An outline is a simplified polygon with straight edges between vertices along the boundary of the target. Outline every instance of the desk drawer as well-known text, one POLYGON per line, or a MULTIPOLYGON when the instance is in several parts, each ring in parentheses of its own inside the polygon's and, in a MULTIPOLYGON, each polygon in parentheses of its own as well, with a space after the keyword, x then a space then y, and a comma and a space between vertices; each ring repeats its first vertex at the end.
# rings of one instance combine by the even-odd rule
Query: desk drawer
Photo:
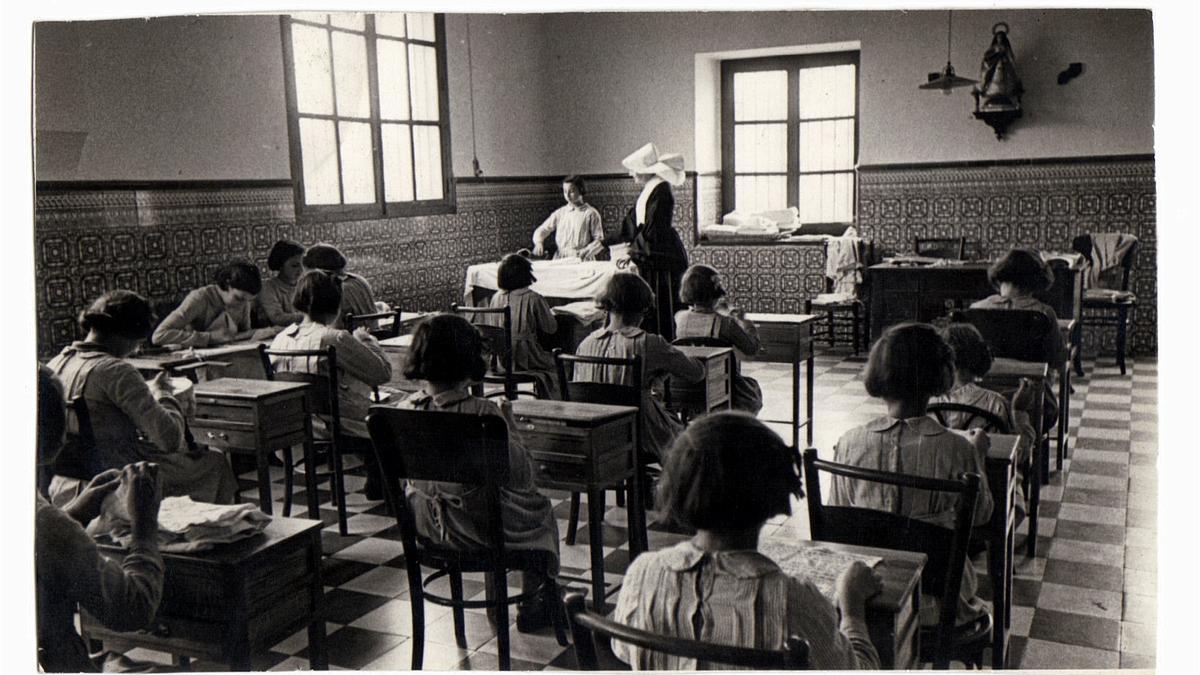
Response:
POLYGON ((190 428, 197 443, 217 447, 254 448, 258 447, 259 431, 253 424, 235 423, 224 420, 201 420, 197 419, 190 424, 190 428))

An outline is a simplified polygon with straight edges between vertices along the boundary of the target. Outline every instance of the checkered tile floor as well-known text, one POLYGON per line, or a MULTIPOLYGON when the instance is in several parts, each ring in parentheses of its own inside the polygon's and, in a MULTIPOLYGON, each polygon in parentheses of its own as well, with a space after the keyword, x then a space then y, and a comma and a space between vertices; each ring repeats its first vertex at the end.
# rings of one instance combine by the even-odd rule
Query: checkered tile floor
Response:
MULTIPOLYGON (((1069 459, 1042 491, 1039 557, 1030 561, 1023 554, 1024 525, 1019 531, 1010 666, 1025 669, 1154 668, 1155 663, 1156 547, 1157 362, 1151 359, 1131 362, 1129 375, 1121 376, 1111 361, 1086 362, 1085 377, 1076 379, 1071 409, 1069 459)), ((348 498, 350 536, 338 536, 335 511, 323 508, 327 631, 330 662, 335 669, 408 670, 412 646, 408 589, 397 527, 378 502, 366 502, 356 493, 348 498)), ((860 382, 864 359, 831 354, 817 357, 815 446, 827 452, 842 432, 883 412, 882 404, 867 397, 860 382)), ((449 610, 427 604, 426 670, 496 669, 496 639, 482 611, 467 611, 468 650, 456 647, 449 610)), ((534 635, 521 634, 511 627, 513 669, 574 669, 572 649, 558 646, 550 630, 534 635)), ((605 569, 609 603, 613 601, 628 561, 624 510, 610 505, 604 523, 605 569)), ((788 366, 747 362, 744 370, 762 383, 767 405, 760 416, 767 420, 786 420, 790 414, 790 378, 788 366)), ((255 658, 255 669, 287 670, 307 669, 306 635, 302 630, 255 658)), ((590 571, 584 508, 583 518, 576 546, 561 546, 563 582, 574 589, 589 589, 590 571)), ((808 538, 805 503, 798 502, 791 517, 774 519, 764 527, 764 537, 808 538)), ((566 533, 567 494, 552 493, 561 533, 566 533)), ((652 529, 649 536, 652 550, 671 544, 675 537, 652 529)), ((258 500, 252 473, 243 476, 243 498, 258 500)), ((483 594, 482 578, 470 578, 464 583, 467 597, 483 594)), ((275 468, 275 513, 280 513, 283 492, 281 471, 275 468)), ((303 481, 298 480, 294 515, 304 515, 303 481)), ((348 490, 360 490, 364 479, 353 474, 347 478, 348 490)), ((139 649, 130 656, 162 660, 166 657, 139 649)), ((222 665, 198 663, 193 668, 223 670, 222 665)), ((789 439, 786 423, 772 425, 789 439)), ((983 573, 985 560, 982 556, 975 563, 983 573)))

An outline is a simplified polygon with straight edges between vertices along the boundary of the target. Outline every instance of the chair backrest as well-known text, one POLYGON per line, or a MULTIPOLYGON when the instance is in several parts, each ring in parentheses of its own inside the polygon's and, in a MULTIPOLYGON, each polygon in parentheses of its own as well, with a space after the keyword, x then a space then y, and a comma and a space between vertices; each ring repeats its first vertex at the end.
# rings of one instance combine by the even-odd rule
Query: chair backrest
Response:
POLYGON ((965 237, 934 238, 914 237, 914 250, 917 255, 954 260, 965 260, 965 237))
POLYGON ((732 347, 732 344, 727 340, 715 337, 678 337, 670 343, 676 346, 694 346, 720 348, 725 347, 732 347))
POLYGON ((809 648, 806 640, 794 635, 787 637, 783 650, 771 650, 722 645, 654 633, 629 627, 587 610, 583 596, 577 592, 567 595, 566 604, 579 670, 614 670, 620 665, 611 654, 610 642, 614 639, 637 646, 642 649, 699 661, 702 669, 706 663, 715 663, 747 669, 774 670, 807 670, 809 666, 809 648))
POLYGON ((38 488, 47 495, 50 482, 55 475, 87 481, 102 471, 97 454, 95 438, 85 398, 81 394, 66 401, 66 418, 67 426, 63 444, 52 457, 38 457, 38 488))
MULTIPOLYGON (((1119 283, 1119 287, 1112 290, 1128 291, 1129 284, 1132 268, 1136 259, 1136 251, 1140 242, 1135 240, 1130 247, 1124 252, 1120 265, 1121 271, 1121 277, 1119 283)), ((1084 233, 1072 239, 1072 249, 1084 256, 1090 268, 1095 264, 1093 253, 1093 241, 1090 233, 1084 233)), ((1102 274, 1101 281, 1105 280, 1102 274)))
POLYGON ((556 348, 554 355, 563 400, 637 407, 640 413, 642 398, 643 369, 641 356, 629 358, 602 357, 566 354, 556 348), (578 364, 587 364, 622 368, 627 369, 621 372, 630 374, 630 384, 620 384, 588 381, 576 379, 573 368, 578 364), (568 366, 572 369, 569 374, 568 366))
POLYGON ((1050 353, 1050 346, 1054 344, 1051 331, 1059 330, 1044 313, 1032 310, 987 309, 967 309, 962 312, 964 320, 976 327, 989 346, 994 356, 1024 361, 1053 363, 1056 355, 1050 353))
POLYGON ((367 424, 389 502, 400 527, 407 563, 410 569, 421 562, 423 556, 437 554, 438 547, 420 538, 401 480, 431 481, 481 487, 484 511, 477 514, 485 528, 488 549, 483 552, 502 560, 504 553, 504 533, 500 509, 500 487, 507 482, 509 473, 508 430, 505 420, 499 416, 437 411, 400 409, 376 404, 369 409, 367 424))
POLYGON ((1009 423, 991 411, 967 404, 948 402, 930 403, 926 411, 945 427, 961 430, 980 428, 988 432, 1003 434, 1011 434, 1011 427, 1009 423), (954 420, 957 424, 949 424, 954 420), (982 425, 975 424, 980 421, 982 425))
POLYGON ((335 439, 341 436, 341 426, 336 348, 332 346, 317 350, 293 350, 271 349, 266 345, 259 345, 259 351, 265 373, 268 380, 306 383, 310 385, 306 392, 310 413, 329 417, 332 435, 335 439), (279 370, 271 357, 284 358, 308 359, 305 370, 279 370), (326 367, 321 369, 322 361, 326 367))
POLYGON ((814 447, 804 451, 803 460, 811 535, 813 540, 924 553, 928 558, 922 574, 922 588, 940 598, 938 634, 937 664, 948 664, 952 634, 956 621, 959 592, 971 533, 974 512, 981 481, 979 474, 963 473, 956 479, 941 479, 879 471, 820 460, 814 447), (898 514, 862 507, 826 505, 822 503, 819 472, 907 489, 957 493, 958 497, 953 528, 947 528, 898 514))
MULTIPOLYGON (((482 337, 484 354, 489 363, 489 369, 494 374, 511 374, 513 370, 512 353, 512 323, 510 307, 488 308, 466 307, 455 303, 450 306, 450 313, 462 315, 476 327, 482 337)), ((516 383, 506 376, 505 387, 506 396, 511 399, 516 397, 516 383)))
POLYGON ((401 310, 390 310, 389 311, 366 314, 347 314, 344 318, 346 330, 353 332, 358 326, 365 326, 374 337, 381 339, 396 337, 400 334, 401 326, 401 310), (380 327, 379 321, 391 318, 391 325, 380 327))

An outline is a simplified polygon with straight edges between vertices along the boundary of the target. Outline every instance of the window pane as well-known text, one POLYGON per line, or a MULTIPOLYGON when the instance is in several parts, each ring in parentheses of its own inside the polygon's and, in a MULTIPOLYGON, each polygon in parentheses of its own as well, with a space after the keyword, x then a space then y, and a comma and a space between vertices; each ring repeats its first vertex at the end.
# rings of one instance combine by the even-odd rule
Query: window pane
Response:
POLYGON ((386 202, 413 201, 414 195, 410 129, 408 125, 390 124, 382 124, 383 161, 385 196, 386 202))
POLYGON ((851 222, 853 212, 853 173, 847 172, 834 174, 802 175, 799 181, 799 199, 800 223, 851 222))
POLYGON ((336 204, 340 202, 336 146, 333 122, 302 117, 299 121, 304 193, 305 204, 336 204))
POLYGON ((854 115, 856 98, 855 83, 855 65, 842 65, 800 69, 799 77, 799 102, 801 119, 805 119, 854 115))
POLYGON ((786 176, 737 176, 735 180, 735 208, 739 211, 749 213, 787 208, 787 197, 786 176))
POLYGON ((343 116, 366 118, 370 116, 370 105, 365 36, 357 35, 334 31, 332 36, 336 90, 337 114, 343 116))
POLYGON ((854 119, 849 119, 812 122, 802 122, 799 127, 800 131, 800 172, 852 169, 854 164, 854 119))
POLYGON ((739 121, 762 120, 785 120, 787 116, 787 71, 740 72, 734 74, 734 120, 739 121))
POLYGON ((439 117, 436 50, 432 47, 409 44, 409 62, 412 104, 412 119, 437 121, 439 117))
POLYGON ((333 110, 332 103, 332 90, 330 78, 331 66, 328 45, 328 32, 323 29, 297 24, 292 24, 293 63, 298 112, 303 113, 331 114, 333 110))
POLYGON ((306 21, 321 24, 328 24, 328 13, 308 12, 295 12, 288 15, 295 20, 306 21))
POLYGON ((750 172, 787 172, 787 124, 736 124, 735 128, 734 147, 735 172, 741 173, 750 172))
POLYGON ((406 43, 391 40, 379 39, 377 43, 377 65, 378 71, 380 114, 383 119, 403 120, 409 119, 408 71, 406 43))
POLYGON ((379 13, 375 15, 375 28, 377 34, 403 38, 406 36, 405 25, 405 16, 403 13, 391 12, 379 13))
POLYGON ((433 42, 435 39, 435 27, 433 14, 427 13, 407 13, 409 38, 433 42))
POLYGON ((423 125, 414 127, 413 131, 414 141, 414 153, 416 173, 416 196, 417 200, 438 199, 443 198, 442 179, 442 165, 439 127, 423 125))
POLYGON ((365 31, 365 14, 356 12, 339 12, 330 14, 330 18, 332 25, 344 28, 361 31, 365 31))
POLYGON ((368 123, 339 122, 339 131, 341 147, 342 174, 342 187, 345 203, 350 204, 375 202, 375 181, 372 157, 371 128, 368 123))

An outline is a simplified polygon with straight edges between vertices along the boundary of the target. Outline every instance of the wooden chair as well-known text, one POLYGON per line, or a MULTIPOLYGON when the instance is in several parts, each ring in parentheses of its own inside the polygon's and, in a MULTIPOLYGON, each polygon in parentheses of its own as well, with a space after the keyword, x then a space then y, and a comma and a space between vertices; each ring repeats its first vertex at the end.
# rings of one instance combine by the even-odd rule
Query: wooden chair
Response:
POLYGON ((963 430, 979 428, 991 433, 1006 434, 1012 433, 1009 423, 991 411, 967 404, 947 402, 930 403, 926 411, 932 415, 944 426, 948 428, 963 430), (955 416, 951 418, 951 414, 959 414, 967 416, 962 418, 955 416), (982 423, 977 426, 976 422, 982 423))
MULTIPOLYGON (((1050 332, 1059 330, 1043 313, 1029 310, 969 309, 962 312, 963 319, 978 329, 995 357, 1033 364, 1045 364, 1037 377, 1044 382, 1049 380, 1051 370, 1060 370, 1063 364, 1058 361, 1058 355, 1049 354, 1050 332)), ((1038 389, 1038 404, 1034 424, 1037 435, 1025 476, 1028 503, 1029 531, 1026 545, 1028 557, 1035 557, 1036 551, 1041 485, 1048 482, 1050 429, 1046 428, 1041 411, 1045 395, 1045 386, 1038 389)), ((985 380, 985 384, 1018 387, 1020 373, 1008 374, 1001 363, 996 362, 985 380)), ((1060 409, 1058 423, 1064 424, 1064 415, 1060 409)), ((1060 444, 1059 453, 1066 451, 1060 444)))
MULTIPOLYGON (((638 419, 635 428, 635 463, 642 469, 635 473, 635 485, 626 487, 631 490, 640 490, 643 496, 652 484, 642 450, 642 392, 643 370, 641 356, 627 359, 564 354, 561 350, 554 350, 554 356, 563 400, 633 407, 638 408, 638 419), (630 384, 616 384, 576 380, 568 375, 567 364, 574 366, 582 363, 600 366, 625 368, 630 384)), ((565 543, 571 546, 575 544, 581 502, 579 492, 572 492, 565 543)), ((593 504, 589 498, 589 517, 592 536, 596 536, 597 529, 603 521, 604 503, 593 504)), ((638 551, 648 550, 648 541, 640 541, 638 551)), ((622 493, 617 491, 617 506, 623 506, 622 493)))
MULTIPOLYGON (((1117 362, 1122 375, 1126 375, 1126 343, 1130 311, 1137 306, 1137 298, 1132 294, 1114 297, 1111 291, 1117 291, 1128 294, 1131 273, 1136 257, 1138 242, 1135 240, 1122 256, 1117 280, 1107 279, 1103 273, 1100 277, 1101 287, 1085 290, 1082 307, 1084 311, 1082 322, 1084 327, 1091 326, 1103 327, 1112 326, 1116 329, 1117 362)), ((1075 238, 1072 243, 1073 250, 1082 254, 1088 262, 1089 267, 1094 265, 1092 235, 1087 233, 1075 238)))
POLYGON ((954 260, 965 260, 965 237, 934 238, 916 237, 914 241, 914 252, 920 256, 954 260))
MULTIPOLYGON (((310 384, 306 394, 310 413, 326 420, 329 439, 313 439, 314 448, 325 448, 332 469, 328 475, 331 481, 332 499, 337 508, 339 532, 343 537, 348 534, 343 461, 343 454, 350 452, 370 452, 368 440, 345 435, 342 431, 341 423, 336 348, 331 346, 323 350, 274 350, 260 344, 259 349, 268 380, 302 382, 310 384), (281 371, 272 363, 272 357, 314 359, 318 363, 305 365, 312 369, 307 372, 281 371), (324 372, 319 371, 322 360, 325 366, 324 372)), ((290 516, 295 463, 291 447, 282 449, 284 454, 285 490, 283 516, 290 516)), ((305 470, 315 470, 314 466, 305 470)))
POLYGON ((587 610, 583 596, 572 592, 566 598, 566 610, 569 618, 578 669, 587 671, 606 670, 630 670, 630 666, 619 661, 611 651, 611 640, 615 639, 654 652, 684 658, 696 659, 703 670, 709 664, 720 664, 741 669, 776 670, 809 670, 809 647, 805 640, 795 635, 787 637, 783 650, 771 650, 722 645, 654 633, 629 627, 587 610))
POLYGON ((358 326, 365 326, 374 337, 381 340, 399 336, 401 332, 401 311, 396 310, 365 314, 346 314, 345 319, 346 330, 353 332, 358 326), (391 324, 381 325, 382 321, 391 318, 391 324))
POLYGON ((484 608, 495 611, 500 670, 510 670, 508 605, 533 599, 548 603, 559 644, 566 646, 566 620, 557 583, 549 573, 552 555, 544 551, 507 550, 502 519, 500 489, 509 476, 508 427, 502 417, 437 411, 404 410, 379 405, 370 407, 368 426, 383 478, 385 493, 398 521, 408 577, 412 620, 412 670, 422 669, 425 630, 424 601, 452 608, 457 646, 467 648, 463 609, 484 608), (454 548, 427 539, 418 532, 402 481, 431 481, 476 487, 483 496, 477 502, 482 508, 477 521, 486 526, 486 545, 477 549, 454 548), (488 593, 484 600, 464 600, 461 575, 473 572, 488 574, 488 593), (543 583, 509 598, 507 576, 510 569, 538 573, 543 583), (445 576, 449 578, 450 598, 431 592, 430 587, 445 576), (423 567, 435 570, 423 578, 423 567))
MULTIPOLYGON (((513 365, 512 328, 511 307, 491 308, 466 307, 455 303, 450 306, 450 313, 464 315, 479 331, 483 339, 485 356, 489 361, 489 370, 482 383, 500 384, 503 388, 502 396, 514 401, 521 393, 537 398, 539 393, 519 390, 519 384, 533 384, 536 389, 538 380, 536 376, 528 372, 516 371, 513 365)), ((483 395, 481 386, 477 395, 483 395)))
MULTIPOLYGON (((854 298, 844 298, 833 296, 833 279, 824 276, 824 290, 821 295, 805 300, 804 314, 824 313, 826 317, 824 321, 824 338, 832 349, 840 338, 847 337, 855 356, 859 353, 860 345, 865 350, 869 334, 869 302, 862 296, 867 287, 865 283, 859 285, 854 298)), ((874 241, 867 241, 862 244, 865 248, 862 254, 864 272, 874 262, 874 241)), ((820 327, 814 326, 814 338, 820 338, 820 327)), ((825 243, 825 254, 828 255, 828 243, 825 243)))
POLYGON ((37 470, 38 490, 44 495, 48 496, 51 482, 56 476, 74 481, 77 490, 81 490, 92 478, 103 470, 98 461, 95 438, 86 401, 83 396, 79 395, 66 401, 66 430, 63 444, 52 457, 37 457, 37 470))
POLYGON ((959 593, 971 535, 974 512, 982 478, 976 473, 963 473, 956 479, 941 479, 879 471, 820 460, 814 447, 804 451, 803 460, 811 534, 813 540, 875 547, 924 553, 929 558, 922 572, 922 588, 939 599, 939 622, 934 628, 923 628, 920 641, 922 661, 931 661, 936 669, 947 669, 951 660, 960 660, 969 665, 982 663, 982 651, 990 644, 992 622, 990 613, 961 627, 956 622, 959 593), (831 506, 823 503, 821 498, 820 471, 839 477, 895 486, 899 490, 907 489, 957 493, 954 527, 947 528, 898 514, 863 507, 831 506))

